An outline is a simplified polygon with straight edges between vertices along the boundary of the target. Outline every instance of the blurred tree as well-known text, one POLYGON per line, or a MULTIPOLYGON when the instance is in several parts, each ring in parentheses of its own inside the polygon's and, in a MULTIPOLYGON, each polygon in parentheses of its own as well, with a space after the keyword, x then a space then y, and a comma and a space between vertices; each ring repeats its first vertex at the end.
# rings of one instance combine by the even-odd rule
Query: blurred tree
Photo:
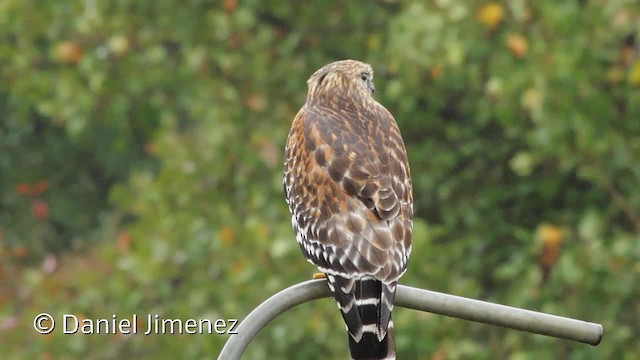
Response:
MULTIPOLYGON (((37 312, 72 313, 88 318, 156 314, 170 318, 240 318, 269 295, 290 284, 307 279, 315 269, 303 260, 291 231, 281 185, 282 149, 290 123, 305 98, 307 77, 320 66, 340 58, 359 58, 374 65, 379 99, 397 118, 408 146, 416 197, 415 247, 404 283, 603 323, 607 332, 601 346, 593 347, 398 309, 395 316, 399 355, 408 359, 447 359, 632 358, 640 352, 638 341, 640 250, 640 165, 640 62, 638 30, 640 7, 631 0, 558 2, 408 1, 290 3, 286 1, 93 1, 43 2, 11 0, 0 3, 0 316, 0 332, 6 341, 3 354, 9 358, 215 358, 226 337, 217 335, 91 336, 35 333, 30 324, 37 312), (60 255, 59 267, 47 256, 41 267, 35 266, 52 250, 60 255)), ((249 347, 246 359, 342 357, 348 353, 339 316, 332 301, 319 301, 293 310, 269 326, 249 347)))

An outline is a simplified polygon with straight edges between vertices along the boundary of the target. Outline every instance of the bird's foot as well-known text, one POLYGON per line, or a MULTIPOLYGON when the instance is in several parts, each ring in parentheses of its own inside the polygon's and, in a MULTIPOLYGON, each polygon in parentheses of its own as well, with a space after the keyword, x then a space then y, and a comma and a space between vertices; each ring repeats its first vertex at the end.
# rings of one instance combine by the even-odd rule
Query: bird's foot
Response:
POLYGON ((312 277, 312 279, 323 279, 327 277, 328 276, 324 273, 320 272, 318 273, 314 273, 312 277))

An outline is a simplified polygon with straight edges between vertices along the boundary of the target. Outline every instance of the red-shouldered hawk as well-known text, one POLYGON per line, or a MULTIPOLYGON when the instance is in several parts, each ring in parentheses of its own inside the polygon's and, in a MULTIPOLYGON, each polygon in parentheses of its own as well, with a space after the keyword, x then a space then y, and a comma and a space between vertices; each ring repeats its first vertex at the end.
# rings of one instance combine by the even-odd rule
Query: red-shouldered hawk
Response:
POLYGON ((370 65, 354 60, 344 60, 329 64, 316 71, 308 80, 308 92, 306 102, 293 121, 285 151, 284 187, 297 241, 307 259, 327 275, 329 285, 347 326, 351 355, 353 359, 396 359, 391 317, 397 282, 406 270, 411 250, 413 200, 409 166, 405 146, 395 120, 388 110, 374 99, 373 69, 370 65))

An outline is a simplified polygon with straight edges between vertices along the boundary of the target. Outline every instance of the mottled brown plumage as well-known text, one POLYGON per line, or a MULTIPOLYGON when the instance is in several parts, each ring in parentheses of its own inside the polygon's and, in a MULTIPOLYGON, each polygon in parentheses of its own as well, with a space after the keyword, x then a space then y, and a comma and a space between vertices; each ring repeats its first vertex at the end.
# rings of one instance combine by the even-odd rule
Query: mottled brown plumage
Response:
POLYGON ((405 271, 411 251, 412 219, 412 188, 406 150, 394 117, 373 98, 373 71, 370 65, 354 60, 345 60, 328 64, 309 77, 307 101, 294 119, 285 150, 284 186, 297 240, 308 260, 328 275, 329 284, 342 312, 349 331, 351 354, 356 359, 385 359, 396 358, 393 339, 391 318, 396 282, 405 271))

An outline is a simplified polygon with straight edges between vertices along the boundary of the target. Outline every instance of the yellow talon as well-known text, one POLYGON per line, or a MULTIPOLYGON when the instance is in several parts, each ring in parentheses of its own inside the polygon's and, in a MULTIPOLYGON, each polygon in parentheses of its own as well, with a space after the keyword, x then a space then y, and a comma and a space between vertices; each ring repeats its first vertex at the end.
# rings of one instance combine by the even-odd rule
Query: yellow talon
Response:
POLYGON ((320 272, 321 273, 314 273, 312 277, 312 279, 323 279, 327 277, 328 276, 324 273, 320 272))

